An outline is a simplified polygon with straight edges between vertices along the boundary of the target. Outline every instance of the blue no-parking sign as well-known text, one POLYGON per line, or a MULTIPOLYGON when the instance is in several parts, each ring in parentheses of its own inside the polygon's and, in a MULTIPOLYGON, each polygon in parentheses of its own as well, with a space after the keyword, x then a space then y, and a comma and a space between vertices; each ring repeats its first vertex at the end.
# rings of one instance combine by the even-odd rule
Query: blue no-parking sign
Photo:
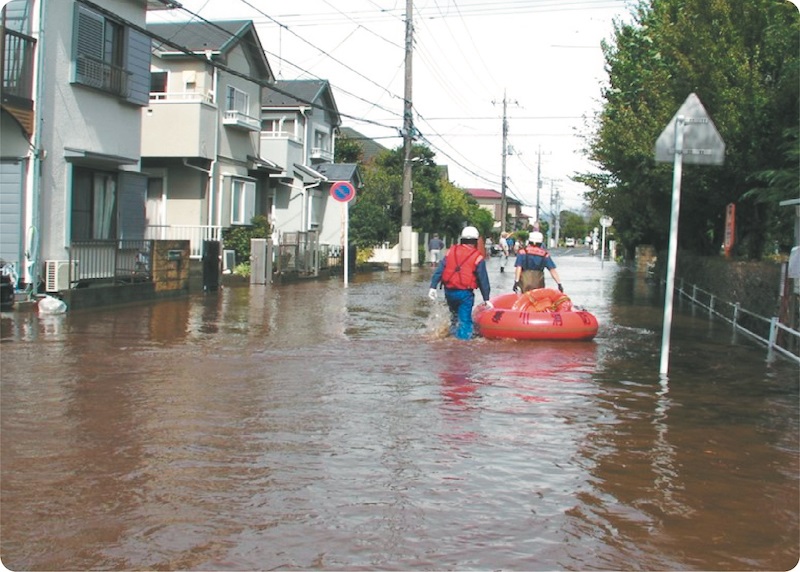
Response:
POLYGON ((340 181, 332 184, 330 190, 331 196, 336 200, 342 202, 350 202, 355 196, 356 191, 353 185, 346 181, 340 181))

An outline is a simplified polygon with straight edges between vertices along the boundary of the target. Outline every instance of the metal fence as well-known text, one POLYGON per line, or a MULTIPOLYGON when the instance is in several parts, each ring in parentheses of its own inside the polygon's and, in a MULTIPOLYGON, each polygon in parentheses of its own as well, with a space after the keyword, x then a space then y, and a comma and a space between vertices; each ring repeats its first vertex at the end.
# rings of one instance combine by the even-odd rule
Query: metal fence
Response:
POLYGON ((781 323, 777 317, 766 318, 743 308, 739 303, 733 303, 720 299, 713 294, 694 285, 687 287, 682 280, 678 289, 680 295, 708 311, 709 315, 716 316, 731 324, 736 331, 740 331, 766 345, 770 354, 775 351, 800 363, 800 332, 781 323))
POLYGON ((83 281, 136 282, 152 280, 152 258, 154 240, 92 240, 73 242, 70 246, 70 271, 69 284, 70 288, 83 281))
POLYGON ((297 272, 301 274, 314 274, 323 269, 330 269, 342 266, 342 249, 338 246, 318 243, 318 235, 314 232, 287 232, 282 234, 280 242, 276 247, 276 271, 281 272, 297 272))

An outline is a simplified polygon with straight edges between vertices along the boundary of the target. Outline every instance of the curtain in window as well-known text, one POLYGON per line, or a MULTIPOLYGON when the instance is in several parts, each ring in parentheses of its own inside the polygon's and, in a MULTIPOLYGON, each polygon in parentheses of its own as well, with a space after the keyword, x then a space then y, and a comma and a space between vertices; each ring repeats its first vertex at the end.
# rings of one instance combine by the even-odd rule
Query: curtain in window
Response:
POLYGON ((100 173, 95 173, 93 183, 94 187, 93 192, 94 203, 93 207, 93 227, 94 231, 93 236, 94 239, 107 239, 112 238, 110 235, 113 219, 116 190, 116 184, 114 178, 108 174, 100 173))

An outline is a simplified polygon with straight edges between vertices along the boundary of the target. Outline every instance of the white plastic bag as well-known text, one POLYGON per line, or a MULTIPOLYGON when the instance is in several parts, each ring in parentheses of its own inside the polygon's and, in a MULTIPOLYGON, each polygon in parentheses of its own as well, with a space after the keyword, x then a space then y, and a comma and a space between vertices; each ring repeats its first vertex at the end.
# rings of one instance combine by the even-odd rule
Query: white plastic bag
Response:
POLYGON ((39 314, 62 314, 66 312, 67 306, 65 302, 57 298, 50 296, 45 296, 39 300, 38 305, 39 314))

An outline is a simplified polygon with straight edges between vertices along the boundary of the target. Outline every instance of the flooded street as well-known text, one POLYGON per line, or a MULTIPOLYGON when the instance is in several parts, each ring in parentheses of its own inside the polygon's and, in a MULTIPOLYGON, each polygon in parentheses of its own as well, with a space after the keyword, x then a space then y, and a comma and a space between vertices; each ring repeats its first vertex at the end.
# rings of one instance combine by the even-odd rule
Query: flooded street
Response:
MULTIPOLYGON (((800 479, 798 365, 783 358, 767 361, 765 348, 676 300, 669 380, 658 378, 662 312, 651 285, 614 264, 580 253, 554 253, 567 295, 597 316, 601 328, 592 342, 459 341, 445 336, 448 318, 445 302, 426 299, 431 269, 356 275, 345 290, 341 279, 275 286, 234 287, 185 299, 52 316, 4 312, 0 334, 0 485, 0 558, 11 570, 376 570, 664 570, 790 570, 800 557, 799 490, 800 479)), ((493 295, 512 291, 513 261, 501 274, 497 257, 488 263, 493 295)))

